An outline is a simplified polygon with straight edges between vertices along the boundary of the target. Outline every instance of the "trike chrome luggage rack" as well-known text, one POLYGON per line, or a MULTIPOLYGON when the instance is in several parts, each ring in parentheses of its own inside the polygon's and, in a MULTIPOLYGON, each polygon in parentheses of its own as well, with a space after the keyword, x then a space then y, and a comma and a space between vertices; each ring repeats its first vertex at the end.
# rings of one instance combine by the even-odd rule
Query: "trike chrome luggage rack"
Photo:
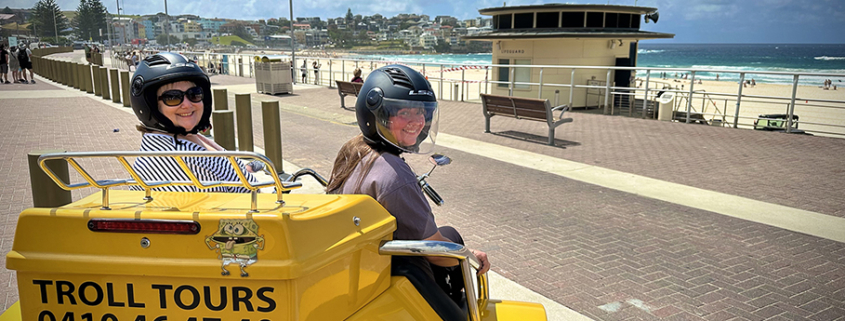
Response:
POLYGON ((199 189, 204 189, 216 187, 243 187, 251 191, 251 204, 250 213, 258 212, 257 207, 257 194, 259 189, 269 187, 275 187, 277 195, 277 204, 284 204, 282 197, 283 193, 301 187, 301 183, 281 181, 272 162, 264 155, 251 152, 222 151, 184 152, 152 152, 130 151, 108 151, 106 152, 72 152, 45 154, 39 157, 38 163, 42 170, 61 188, 69 191, 89 187, 94 187, 102 190, 102 209, 109 210, 109 188, 121 186, 139 186, 145 190, 146 194, 143 200, 152 201, 152 188, 167 186, 193 186, 199 189), (126 159, 128 157, 168 157, 173 158, 188 177, 190 181, 172 181, 168 180, 154 181, 144 181, 132 167, 126 159), (201 181, 190 169, 182 157, 221 157, 226 158, 237 174, 239 181, 201 181), (130 179, 114 179, 96 180, 76 161, 83 158, 115 158, 127 171, 131 177, 130 179), (249 182, 239 166, 238 159, 251 159, 264 163, 264 169, 274 180, 254 183, 249 182), (81 175, 86 182, 71 184, 65 182, 60 178, 46 165, 45 161, 63 159, 81 175))

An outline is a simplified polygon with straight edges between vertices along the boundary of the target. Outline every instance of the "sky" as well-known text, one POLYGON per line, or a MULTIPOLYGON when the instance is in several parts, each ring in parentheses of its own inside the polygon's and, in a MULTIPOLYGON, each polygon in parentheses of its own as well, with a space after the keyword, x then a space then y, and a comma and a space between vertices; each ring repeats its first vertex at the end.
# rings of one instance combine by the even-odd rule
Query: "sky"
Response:
MULTIPOLYGON (((845 44, 845 0, 663 0, 553 1, 511 0, 505 2, 507 6, 560 3, 633 5, 658 8, 660 13, 659 23, 641 24, 641 30, 676 34, 674 39, 647 40, 651 43, 824 43, 845 44)), ((386 17, 391 17, 401 13, 427 14, 432 18, 439 15, 447 15, 462 19, 479 18, 478 9, 503 6, 503 2, 498 0, 390 0, 372 1, 350 0, 293 0, 294 17, 319 17, 324 20, 344 16, 349 8, 353 14, 370 15, 378 13, 386 17)), ((169 15, 192 14, 210 18, 227 18, 249 20, 290 17, 290 8, 286 0, 168 0, 167 4, 169 15)), ((164 11, 164 1, 148 0, 104 0, 104 4, 110 12, 114 12, 119 1, 122 10, 128 14, 153 14, 164 11)), ((37 0, 0 0, 0 7, 23 8, 32 8, 37 0)), ((79 0, 55 0, 64 11, 74 11, 79 4, 79 0)))

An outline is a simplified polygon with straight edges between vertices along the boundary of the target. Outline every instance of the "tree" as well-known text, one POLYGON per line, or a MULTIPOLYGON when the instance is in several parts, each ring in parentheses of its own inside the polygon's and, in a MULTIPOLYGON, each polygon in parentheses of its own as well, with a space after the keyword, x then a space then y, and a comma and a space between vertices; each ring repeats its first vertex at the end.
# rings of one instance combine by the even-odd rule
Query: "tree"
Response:
POLYGON ((10 7, 6 6, 2 11, 3 14, 14 14, 13 10, 10 7))
POLYGON ((77 10, 77 17, 74 19, 73 24, 77 36, 82 39, 91 39, 101 41, 105 38, 100 36, 100 30, 107 32, 106 17, 106 9, 100 0, 81 0, 77 10))
POLYGON ((347 25, 348 24, 349 24, 353 21, 354 17, 351 11, 351 7, 350 9, 349 7, 347 13, 345 17, 347 25))
POLYGON ((60 36, 63 30, 69 28, 69 23, 67 19, 61 11, 60 7, 56 4, 55 0, 39 0, 32 10, 34 14, 30 17, 30 21, 36 30, 40 30, 42 34, 51 37, 56 37, 56 31, 57 29, 60 36))
POLYGON ((194 46, 197 44, 197 40, 196 39, 192 37, 187 37, 189 36, 185 35, 182 38, 182 42, 186 43, 190 46, 194 46))
POLYGON ((176 44, 181 42, 181 40, 177 37, 173 35, 169 35, 169 36, 163 33, 159 34, 156 38, 156 40, 159 45, 172 44, 176 44))

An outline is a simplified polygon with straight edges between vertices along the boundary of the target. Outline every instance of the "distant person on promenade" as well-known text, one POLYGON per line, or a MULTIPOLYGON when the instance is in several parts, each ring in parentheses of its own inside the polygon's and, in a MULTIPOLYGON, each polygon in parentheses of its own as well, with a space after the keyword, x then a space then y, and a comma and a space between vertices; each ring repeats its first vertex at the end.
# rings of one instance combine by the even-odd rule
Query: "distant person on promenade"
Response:
POLYGON ((31 83, 35 85, 34 75, 32 69, 31 52, 27 45, 23 45, 23 46, 19 48, 18 57, 19 62, 21 70, 22 83, 27 83, 26 71, 29 70, 29 78, 31 83))
POLYGON ((364 81, 361 77, 362 72, 360 68, 356 68, 354 71, 354 76, 351 81, 351 82, 358 83, 363 83, 364 81))
POLYGON ((314 72, 315 75, 314 84, 317 85, 319 84, 319 68, 321 67, 321 63, 318 62, 320 61, 314 61, 312 65, 314 72))
POLYGON ((18 59, 18 52, 17 47, 10 47, 9 62, 9 69, 11 69, 12 77, 12 83, 16 83, 20 82, 20 67, 18 59))
POLYGON ((303 59, 303 63, 300 69, 301 69, 301 75, 302 79, 301 83, 306 83, 307 75, 307 60, 303 59))
POLYGON ((86 60, 90 65, 92 61, 92 56, 91 51, 92 51, 91 47, 87 44, 84 44, 83 49, 85 54, 86 60))
MULTIPOLYGON (((141 124, 135 128, 142 133, 140 151, 156 152, 225 151, 225 149, 210 139, 198 133, 211 127, 210 120, 212 109, 211 82, 199 66, 189 61, 185 56, 170 52, 163 52, 149 57, 140 63, 132 78, 131 106, 141 124)), ((146 181, 190 181, 189 177, 174 159, 166 157, 138 157, 131 167, 146 181)), ((240 181, 238 173, 225 157, 186 157, 183 158, 189 170, 201 181, 240 181)), ((239 169, 249 182, 257 183, 257 179, 251 174, 257 169, 254 165, 239 162, 239 169)), ((201 190, 193 186, 166 186, 153 189, 157 191, 176 191, 197 192, 201 190)), ((208 192, 226 192, 249 193, 245 187, 212 187, 203 191, 208 192)), ((139 190, 140 186, 133 186, 132 190, 139 190)))
POLYGON ((9 58, 9 52, 5 50, 5 45, 0 43, 0 82, 7 84, 12 83, 8 80, 9 58))

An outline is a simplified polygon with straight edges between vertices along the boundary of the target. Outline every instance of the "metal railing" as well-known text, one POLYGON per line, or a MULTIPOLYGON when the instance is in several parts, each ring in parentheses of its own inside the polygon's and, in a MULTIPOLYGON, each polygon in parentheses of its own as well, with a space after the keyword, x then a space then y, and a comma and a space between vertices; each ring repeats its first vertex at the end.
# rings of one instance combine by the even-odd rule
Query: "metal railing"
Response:
MULTIPOLYGON (((291 72, 295 83, 301 82, 302 62, 319 60, 322 64, 317 73, 310 63, 305 66, 305 83, 333 87, 335 80, 351 80, 355 68, 362 68, 364 78, 373 70, 387 64, 404 64, 419 71, 425 75, 441 100, 480 102, 480 93, 501 92, 505 95, 549 99, 556 105, 561 105, 560 99, 568 100, 568 105, 573 107, 600 108, 605 115, 618 115, 627 110, 629 116, 656 117, 657 93, 672 92, 677 98, 670 107, 684 117, 683 122, 691 123, 703 116, 710 124, 736 128, 751 128, 760 115, 776 113, 789 114, 787 132, 795 128, 791 116, 799 112, 803 114, 800 123, 809 126, 804 128, 807 132, 836 136, 845 136, 845 99, 812 98, 806 91, 817 89, 811 84, 822 79, 845 79, 845 74, 819 73, 798 73, 767 71, 745 71, 710 69, 555 65, 470 65, 365 59, 299 56, 291 65, 291 72), (759 95, 743 93, 751 78, 762 76, 778 77, 792 80, 790 84, 763 84, 767 86, 783 86, 783 95, 759 95), (696 90, 696 82, 701 75, 722 74, 720 85, 737 81, 737 92, 720 92, 696 90), (627 87, 613 83, 615 72, 624 71, 636 75, 627 87), (568 82, 549 82, 547 74, 569 75, 568 82), (580 107, 575 100, 586 100, 588 96, 597 98, 595 106, 584 104, 580 107), (509 75, 507 80, 494 80, 494 76, 506 69, 509 75), (671 79, 655 75, 688 74, 687 78, 671 79), (529 79, 516 79, 515 72, 528 70, 529 79), (468 77, 467 72, 475 72, 474 77, 468 77), (799 96, 799 88, 804 90, 799 96)), ((205 68, 211 62, 225 74, 254 78, 254 57, 266 54, 234 53, 182 52, 205 68)))
POLYGON ((276 204, 284 204, 282 193, 301 187, 302 183, 285 183, 276 175, 270 175, 274 181, 250 183, 245 175, 240 169, 238 159, 253 159, 264 164, 264 168, 271 173, 276 173, 272 163, 265 155, 249 152, 218 151, 190 152, 151 152, 129 151, 112 151, 110 152, 71 152, 47 154, 38 157, 38 163, 42 170, 61 188, 69 191, 89 187, 94 187, 102 190, 102 202, 101 209, 110 211, 109 202, 109 188, 121 186, 139 186, 145 190, 145 201, 152 201, 151 192, 153 188, 168 186, 193 186, 199 189, 204 189, 216 187, 243 187, 251 192, 251 206, 250 213, 257 213, 257 194, 259 189, 267 187, 275 187, 277 196, 276 204), (132 167, 126 157, 167 157, 173 159, 188 177, 190 181, 172 181, 168 180, 152 181, 145 181, 132 167), (221 157, 226 159, 237 174, 238 181, 201 181, 186 164, 182 157, 221 157), (129 174, 132 178, 126 179, 94 179, 76 160, 84 158, 112 158, 117 160, 129 174), (46 161, 58 159, 65 160, 86 181, 78 183, 65 182, 60 178, 46 165, 46 161))

